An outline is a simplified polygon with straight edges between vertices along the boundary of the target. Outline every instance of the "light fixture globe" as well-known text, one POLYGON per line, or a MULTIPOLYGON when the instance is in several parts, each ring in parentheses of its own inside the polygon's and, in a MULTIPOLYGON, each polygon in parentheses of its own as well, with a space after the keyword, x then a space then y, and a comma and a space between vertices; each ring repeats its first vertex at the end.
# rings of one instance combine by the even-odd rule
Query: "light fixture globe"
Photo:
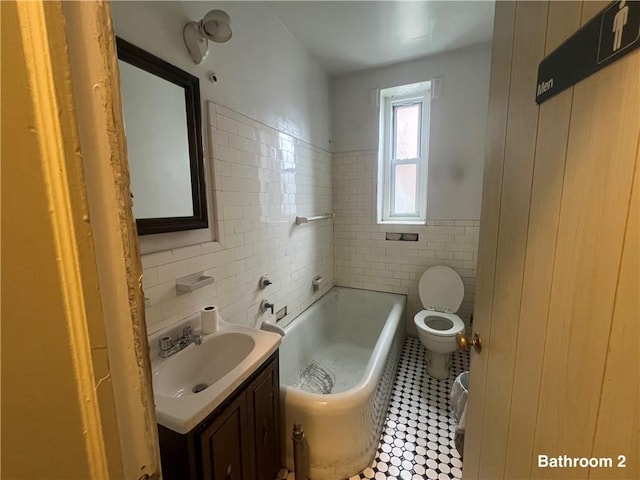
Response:
POLYGON ((227 42, 232 37, 232 32, 230 24, 230 17, 226 12, 219 10, 212 10, 206 14, 199 24, 199 30, 202 36, 204 36, 210 40, 219 43, 227 42))
POLYGON ((209 50, 208 43, 208 39, 217 43, 223 43, 227 41, 231 38, 232 34, 229 15, 223 11, 219 10, 212 10, 206 14, 202 20, 198 22, 190 22, 186 24, 183 30, 183 37, 188 50, 191 57, 196 64, 200 64, 206 59, 209 50))

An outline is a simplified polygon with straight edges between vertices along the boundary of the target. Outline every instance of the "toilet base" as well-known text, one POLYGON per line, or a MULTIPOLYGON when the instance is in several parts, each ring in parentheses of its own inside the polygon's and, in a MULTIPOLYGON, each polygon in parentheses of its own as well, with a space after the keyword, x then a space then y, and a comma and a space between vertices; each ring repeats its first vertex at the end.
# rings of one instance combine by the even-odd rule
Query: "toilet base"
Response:
POLYGON ((444 379, 448 378, 449 374, 449 369, 451 362, 451 354, 449 353, 444 354, 427 351, 427 373, 432 377, 436 379, 444 379))

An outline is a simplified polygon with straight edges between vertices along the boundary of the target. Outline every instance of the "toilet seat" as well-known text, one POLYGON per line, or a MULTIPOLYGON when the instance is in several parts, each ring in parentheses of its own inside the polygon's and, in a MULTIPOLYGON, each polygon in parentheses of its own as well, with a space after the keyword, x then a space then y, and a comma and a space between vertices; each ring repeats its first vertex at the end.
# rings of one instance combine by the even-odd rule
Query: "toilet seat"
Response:
POLYGON ((465 327, 464 323, 457 314, 447 313, 430 310, 422 310, 414 316, 414 322, 418 328, 431 335, 437 337, 451 337, 462 331, 464 331, 465 327), (443 319, 451 322, 450 328, 442 329, 433 328, 427 324, 432 316, 435 319, 443 319))

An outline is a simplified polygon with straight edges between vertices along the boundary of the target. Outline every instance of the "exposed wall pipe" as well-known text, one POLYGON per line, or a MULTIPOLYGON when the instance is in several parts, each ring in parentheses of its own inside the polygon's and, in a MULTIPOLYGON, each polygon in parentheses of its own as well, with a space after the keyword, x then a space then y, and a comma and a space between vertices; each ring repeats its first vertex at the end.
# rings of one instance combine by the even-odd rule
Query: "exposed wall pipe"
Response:
POLYGON ((294 465, 294 474, 296 480, 306 480, 306 477, 304 473, 306 469, 304 453, 304 431, 301 424, 297 423, 294 423, 292 434, 294 465))

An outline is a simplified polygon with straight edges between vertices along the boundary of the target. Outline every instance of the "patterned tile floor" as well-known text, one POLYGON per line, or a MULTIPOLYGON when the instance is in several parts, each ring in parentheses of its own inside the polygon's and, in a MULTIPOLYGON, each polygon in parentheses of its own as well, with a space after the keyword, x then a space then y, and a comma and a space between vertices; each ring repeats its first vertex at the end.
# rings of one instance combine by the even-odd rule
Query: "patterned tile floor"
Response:
MULTIPOLYGON (((455 352, 452 356, 452 365, 448 379, 441 380, 432 379, 426 372, 426 351, 418 339, 406 338, 404 345, 381 440, 375 457, 370 466, 348 480, 374 479, 379 480, 441 480, 460 479, 462 475, 462 462, 454 444, 455 420, 449 406, 449 395, 453 382, 458 374, 469 369, 469 357, 467 353, 455 352)), ((295 476, 284 468, 278 475, 279 480, 292 480, 295 476)))

